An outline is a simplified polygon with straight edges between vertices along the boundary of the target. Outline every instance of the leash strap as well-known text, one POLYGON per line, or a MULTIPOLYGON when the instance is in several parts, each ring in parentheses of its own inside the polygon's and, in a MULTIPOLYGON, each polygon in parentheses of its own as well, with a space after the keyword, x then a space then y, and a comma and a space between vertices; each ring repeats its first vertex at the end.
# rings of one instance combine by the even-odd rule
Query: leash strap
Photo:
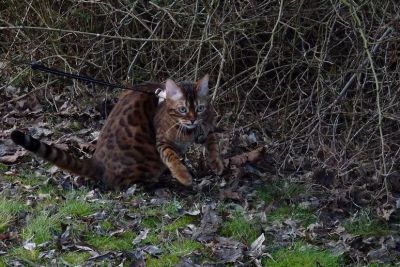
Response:
POLYGON ((142 90, 138 88, 134 88, 123 85, 117 84, 112 84, 108 82, 101 80, 91 78, 86 76, 80 75, 64 72, 63 71, 47 67, 36 63, 34 63, 30 64, 32 70, 36 71, 40 71, 48 73, 55 75, 64 77, 77 80, 83 81, 87 83, 96 84, 107 87, 114 88, 119 88, 136 91, 149 94, 153 94, 155 93, 143 90, 142 90))

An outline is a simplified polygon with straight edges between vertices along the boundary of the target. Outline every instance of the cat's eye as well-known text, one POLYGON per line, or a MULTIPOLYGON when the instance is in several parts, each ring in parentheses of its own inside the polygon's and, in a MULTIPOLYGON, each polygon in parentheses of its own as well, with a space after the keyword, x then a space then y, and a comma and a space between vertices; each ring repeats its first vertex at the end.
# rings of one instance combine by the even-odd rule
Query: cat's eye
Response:
POLYGON ((179 106, 181 107, 177 107, 179 108, 177 109, 179 113, 183 113, 181 114, 187 113, 187 108, 184 106, 179 106))
POLYGON ((206 108, 205 105, 200 105, 196 107, 196 111, 200 113, 204 111, 205 111, 206 108))

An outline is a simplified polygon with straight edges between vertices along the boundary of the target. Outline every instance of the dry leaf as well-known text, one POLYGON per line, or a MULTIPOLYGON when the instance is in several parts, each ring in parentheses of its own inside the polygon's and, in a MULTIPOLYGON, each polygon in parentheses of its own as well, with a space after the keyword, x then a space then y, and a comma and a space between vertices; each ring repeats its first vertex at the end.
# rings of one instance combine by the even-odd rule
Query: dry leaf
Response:
POLYGON ((233 165, 238 166, 242 166, 247 162, 255 163, 256 161, 260 159, 264 152, 264 147, 260 147, 256 149, 249 152, 243 153, 239 155, 236 155, 230 158, 224 160, 224 165, 227 166, 231 166, 233 165))
POLYGON ((244 247, 245 247, 243 244, 237 241, 230 238, 228 238, 217 236, 212 243, 209 243, 208 246, 210 246, 213 252, 217 259, 224 263, 237 263, 243 256, 244 247))
POLYGON ((27 151, 23 150, 19 150, 13 155, 8 155, 0 157, 0 162, 3 163, 14 163, 21 157, 27 154, 27 151))
POLYGON ((252 257, 257 258, 263 255, 263 251, 265 247, 263 244, 264 240, 265 242, 265 237, 263 232, 255 241, 253 241, 250 247, 250 250, 248 251, 248 255, 252 257))
POLYGON ((132 242, 133 245, 135 245, 139 244, 142 240, 146 239, 147 236, 149 232, 149 229, 145 228, 145 229, 140 231, 140 234, 136 237, 135 238, 132 242))

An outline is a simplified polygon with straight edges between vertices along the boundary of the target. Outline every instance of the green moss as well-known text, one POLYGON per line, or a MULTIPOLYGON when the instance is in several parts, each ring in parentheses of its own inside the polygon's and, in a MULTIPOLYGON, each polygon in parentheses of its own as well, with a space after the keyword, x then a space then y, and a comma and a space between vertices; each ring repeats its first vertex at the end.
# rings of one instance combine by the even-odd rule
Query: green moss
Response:
POLYGON ((125 250, 131 250, 133 247, 132 242, 135 236, 132 232, 126 232, 118 236, 112 236, 90 235, 85 237, 86 242, 100 250, 116 250, 120 251, 125 250))
MULTIPOLYGON (((150 209, 134 211, 140 213, 144 213, 145 217, 142 221, 142 224, 144 227, 152 229, 161 228, 163 224, 163 219, 167 214, 171 218, 175 218, 180 216, 179 214, 179 210, 181 206, 179 202, 175 200, 165 204, 160 207, 154 207, 150 209)), ((185 216, 178 219, 169 226, 165 227, 170 231, 174 230, 183 226, 180 226, 190 220, 190 219, 185 216)))
POLYGON ((260 235, 261 231, 260 227, 257 224, 256 220, 250 220, 245 217, 241 212, 235 212, 234 217, 225 222, 220 231, 220 234, 227 237, 231 237, 235 239, 239 240, 245 243, 250 244, 260 235))
POLYGON ((295 243, 294 247, 282 249, 276 252, 271 254, 274 260, 268 258, 264 258, 262 262, 263 266, 274 267, 290 267, 294 266, 311 267, 320 266, 329 267, 333 267, 340 266, 340 258, 332 255, 328 252, 320 250, 316 248, 301 244, 302 243, 295 243))
POLYGON ((154 229, 161 225, 161 220, 157 217, 150 216, 152 217, 147 217, 143 219, 141 223, 143 227, 154 229))
POLYGON ((63 260, 69 264, 74 266, 81 265, 87 261, 87 259, 89 259, 91 255, 89 253, 85 252, 70 252, 65 254, 64 254, 61 256, 63 260))
POLYGON ((186 215, 178 219, 177 219, 173 222, 162 227, 162 230, 167 231, 171 231, 169 232, 175 231, 180 228, 182 228, 194 222, 195 221, 194 217, 186 215))
POLYGON ((13 200, 4 198, 2 198, 4 197, 0 198, 0 219, 1 217, 0 224, 0 233, 6 230, 8 227, 18 214, 29 209, 29 208, 20 201, 16 199, 13 200))
POLYGON ((176 266, 180 261, 179 257, 176 255, 164 255, 159 258, 148 258, 146 261, 146 266, 149 267, 169 267, 176 266))
POLYGON ((368 212, 364 212, 359 216, 354 219, 349 220, 348 222, 344 224, 345 229, 351 234, 356 235, 367 237, 372 236, 382 236, 390 234, 389 225, 384 221, 378 219, 374 217, 370 217, 367 213, 368 212))

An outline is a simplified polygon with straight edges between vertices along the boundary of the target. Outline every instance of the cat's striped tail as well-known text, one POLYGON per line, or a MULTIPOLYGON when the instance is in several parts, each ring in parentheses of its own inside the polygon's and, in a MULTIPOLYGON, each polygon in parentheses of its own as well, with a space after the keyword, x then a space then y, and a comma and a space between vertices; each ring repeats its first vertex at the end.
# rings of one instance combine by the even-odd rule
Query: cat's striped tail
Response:
POLYGON ((84 176, 95 179, 100 178, 96 172, 100 171, 101 168, 98 168, 91 159, 78 159, 74 157, 62 150, 56 147, 51 146, 24 133, 20 131, 16 130, 11 133, 11 138, 15 144, 19 145, 38 156, 63 169, 78 175, 84 176))

